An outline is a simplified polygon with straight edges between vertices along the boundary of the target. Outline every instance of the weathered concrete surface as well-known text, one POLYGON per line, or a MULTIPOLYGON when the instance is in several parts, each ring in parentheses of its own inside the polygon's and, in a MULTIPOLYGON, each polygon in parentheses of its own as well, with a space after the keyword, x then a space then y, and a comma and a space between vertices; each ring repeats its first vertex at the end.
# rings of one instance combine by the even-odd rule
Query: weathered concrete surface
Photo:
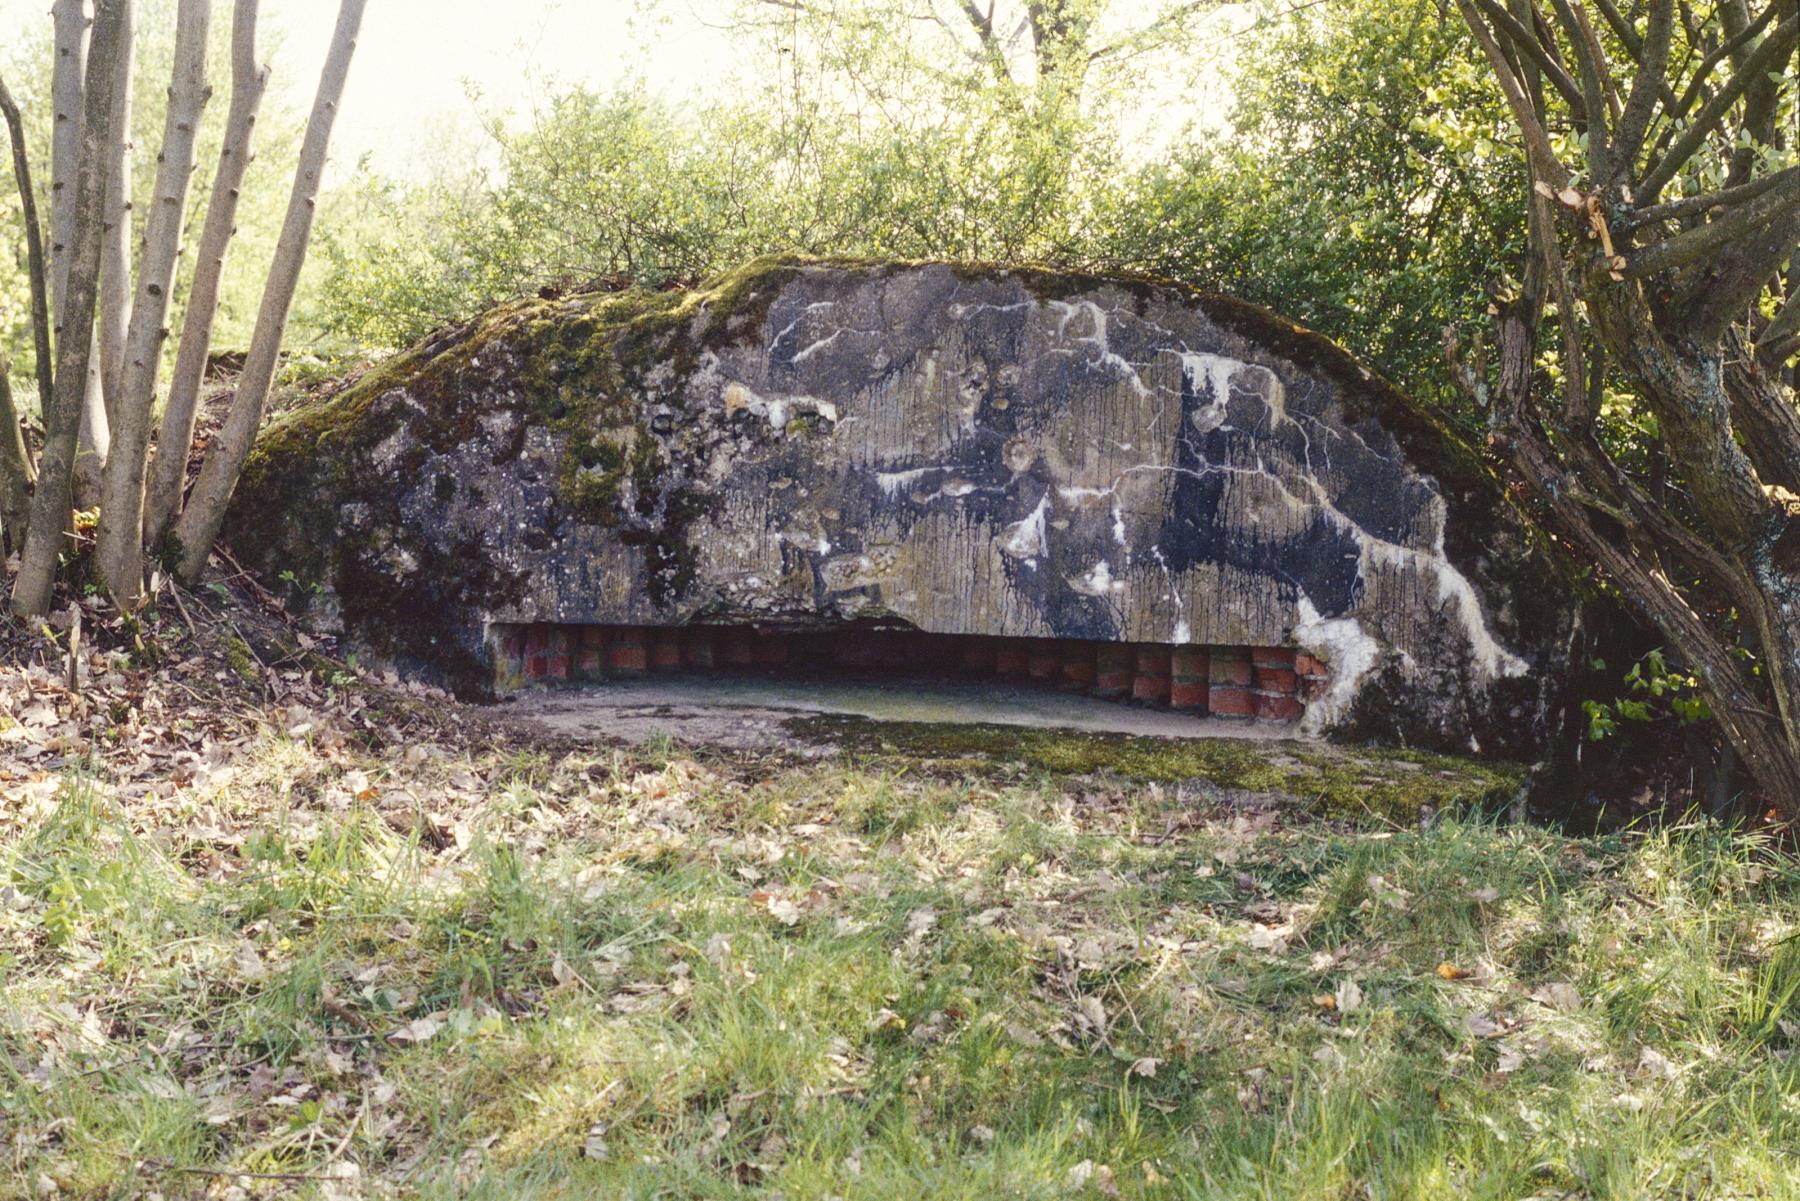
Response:
POLYGON ((1558 701, 1574 607, 1496 482, 1468 447, 1326 341, 1251 306, 1162 284, 997 269, 765 261, 697 293, 577 297, 512 305, 441 337, 267 432, 240 487, 227 537, 270 580, 292 572, 294 603, 378 656, 476 692, 486 687, 490 622, 896 621, 939 632, 1303 647, 1332 665, 1332 693, 1308 708, 1307 729, 1532 758, 1544 748, 1558 701))

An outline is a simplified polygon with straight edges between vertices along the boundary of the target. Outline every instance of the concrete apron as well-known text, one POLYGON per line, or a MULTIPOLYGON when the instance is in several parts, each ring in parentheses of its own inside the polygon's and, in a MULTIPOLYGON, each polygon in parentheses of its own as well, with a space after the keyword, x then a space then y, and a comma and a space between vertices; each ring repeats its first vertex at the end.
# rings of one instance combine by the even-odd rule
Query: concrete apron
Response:
POLYGON ((1082 694, 982 680, 884 677, 878 680, 814 680, 727 676, 681 675, 612 680, 596 685, 520 691, 497 707, 500 712, 561 735, 640 743, 660 734, 691 743, 737 747, 761 747, 787 742, 781 727, 790 718, 810 714, 849 715, 887 722, 985 724, 1176 738, 1290 739, 1295 733, 1289 726, 1198 717, 1186 713, 1132 707, 1082 694))

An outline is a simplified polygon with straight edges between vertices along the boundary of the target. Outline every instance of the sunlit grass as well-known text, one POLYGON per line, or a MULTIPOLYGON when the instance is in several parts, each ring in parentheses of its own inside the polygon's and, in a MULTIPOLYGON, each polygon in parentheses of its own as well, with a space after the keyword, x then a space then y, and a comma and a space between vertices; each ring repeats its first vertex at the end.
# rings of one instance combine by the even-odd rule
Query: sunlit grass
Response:
POLYGON ((1502 1198, 1795 1197, 1800 1130, 1800 865, 1769 847, 1705 827, 1587 840, 1473 820, 1366 831, 1263 810, 1194 810, 1153 787, 1080 778, 928 779, 897 758, 856 766, 699 764, 669 746, 635 756, 435 753, 367 761, 271 736, 218 788, 153 803, 119 800, 101 777, 68 777, 54 807, 0 853, 0 1196, 260 1195, 469 1197, 712 1196, 992 1198, 998 1196, 1502 1198))

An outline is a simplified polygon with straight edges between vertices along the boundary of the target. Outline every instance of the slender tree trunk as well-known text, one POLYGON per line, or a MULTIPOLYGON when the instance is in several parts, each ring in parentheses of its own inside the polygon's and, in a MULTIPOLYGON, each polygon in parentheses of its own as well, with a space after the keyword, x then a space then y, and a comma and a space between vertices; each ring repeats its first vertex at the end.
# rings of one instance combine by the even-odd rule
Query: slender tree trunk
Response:
POLYGON ((54 26, 52 161, 50 240, 52 313, 60 341, 73 235, 76 176, 81 150, 88 31, 84 0, 55 0, 52 10, 54 26))
POLYGON ((97 323, 88 319, 90 350, 85 358, 86 366, 78 430, 78 449, 73 467, 74 499, 84 509, 98 505, 101 473, 110 448, 110 430, 106 418, 101 372, 101 355, 97 323))
POLYGON ((192 581, 203 571, 240 471, 254 439, 273 380, 295 289, 306 253, 331 132, 352 59, 366 0, 342 0, 336 27, 302 145, 292 195, 264 291, 253 338, 233 402, 222 430, 209 446, 193 492, 174 529, 181 578, 192 581))
POLYGON ((146 461, 157 379, 181 241, 189 186, 194 168, 197 130, 211 91, 206 72, 206 52, 212 0, 180 0, 171 85, 150 213, 146 216, 137 287, 127 330, 124 365, 112 406, 113 442, 103 475, 101 512, 96 535, 96 572, 119 603, 136 599, 142 586, 142 523, 146 461))
MULTIPOLYGON (((71 316, 66 310, 67 283, 73 251, 75 202, 85 120, 89 26, 84 0, 55 0, 53 8, 55 55, 52 74, 53 125, 52 134, 52 183, 50 269, 51 307, 58 356, 71 316)), ((80 428, 80 448, 75 469, 79 478, 88 482, 92 498, 97 498, 98 464, 103 460, 108 442, 100 383, 98 354, 84 356, 87 363, 80 428)), ((95 341, 91 319, 85 323, 95 341)))
MULTIPOLYGON (((47 411, 52 401, 53 377, 51 331, 49 312, 47 266, 28 154, 20 112, 4 81, 0 78, 0 114, 7 126, 12 149, 13 170, 20 195, 21 214, 25 230, 28 273, 40 411, 47 411)), ((28 483, 36 475, 28 456, 24 455, 28 483)), ((22 440, 19 449, 24 453, 22 440)))
POLYGON ((113 137, 107 149, 107 187, 103 241, 99 325, 102 388, 109 427, 113 424, 116 401, 121 388, 126 354, 126 340, 133 286, 131 249, 133 193, 131 157, 133 148, 132 118, 134 14, 128 5, 125 17, 125 51, 119 62, 113 114, 113 137))
POLYGON ((235 215, 245 171, 251 161, 255 120, 268 79, 268 69, 257 64, 255 45, 258 0, 237 0, 232 20, 232 93, 219 161, 198 250, 194 276, 187 299, 184 323, 157 444, 145 512, 146 541, 153 543, 167 532, 179 508, 218 303, 220 283, 229 246, 235 231, 235 215))
POLYGON ((14 610, 26 616, 46 614, 52 601, 57 562, 71 512, 76 443, 94 338, 94 311, 97 298, 105 188, 104 153, 110 141, 118 54, 124 53, 122 0, 97 0, 88 77, 85 88, 79 161, 74 173, 75 201, 69 231, 69 267, 63 299, 66 318, 57 350, 54 402, 45 415, 46 439, 29 521, 29 529, 12 598, 14 610))
POLYGON ((19 422, 10 385, 9 364, 0 353, 0 425, 7 427, 0 430, 0 555, 9 546, 15 550, 22 550, 28 523, 29 502, 28 477, 30 466, 20 431, 19 422))

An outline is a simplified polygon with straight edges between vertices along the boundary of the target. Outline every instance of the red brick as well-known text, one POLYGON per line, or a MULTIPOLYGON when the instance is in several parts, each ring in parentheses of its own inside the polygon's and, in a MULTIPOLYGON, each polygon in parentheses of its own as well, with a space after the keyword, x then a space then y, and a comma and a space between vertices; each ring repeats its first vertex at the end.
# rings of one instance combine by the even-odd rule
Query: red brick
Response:
POLYGON ((834 662, 841 666, 856 669, 868 668, 879 665, 880 649, 872 631, 852 629, 843 632, 832 641, 831 650, 834 662))
POLYGON ((1190 645, 1176 645, 1170 651, 1170 706, 1178 710, 1204 712, 1209 707, 1209 654, 1205 647, 1190 645))
POLYGON ((1070 640, 1062 640, 1060 644, 1062 651, 1060 678, 1063 687, 1078 691, 1086 691, 1092 687, 1097 676, 1096 647, 1091 642, 1070 640))
POLYGON ((764 667, 780 667, 788 662, 790 651, 790 636, 785 632, 777 631, 759 632, 754 644, 754 658, 756 665, 764 667))
POLYGON ((959 660, 963 669, 967 671, 990 674, 996 669, 998 640, 985 637, 974 636, 961 639, 959 660))
POLYGON ((571 653, 571 638, 568 628, 557 626, 550 629, 547 635, 547 676, 552 679, 565 681, 571 678, 573 671, 573 657, 571 653))
POLYGON ((1247 652, 1242 648, 1228 648, 1214 647, 1210 654, 1209 680, 1215 686, 1246 688, 1251 685, 1253 678, 1253 669, 1247 652))
POLYGON ((606 637, 604 627, 593 625, 583 625, 573 630, 572 639, 575 649, 576 673, 579 678, 592 680, 604 676, 606 659, 606 637))
POLYGON ((1252 663, 1258 669, 1267 668, 1293 670, 1296 659, 1296 653, 1292 648, 1278 647, 1253 647, 1250 652, 1252 663))
POLYGON ((622 675, 639 675, 646 671, 648 664, 648 656, 645 631, 638 627, 616 627, 611 632, 607 649, 607 668, 610 673, 622 675))
POLYGON ((683 640, 683 663, 689 670, 710 671, 715 667, 717 638, 717 629, 709 626, 694 626, 685 628, 683 640))
POLYGON ((1135 672, 1132 688, 1132 699, 1136 702, 1157 707, 1166 706, 1170 699, 1170 648, 1160 644, 1144 644, 1135 649, 1135 672))
POLYGON ((1026 640, 1015 638, 1004 638, 996 648, 995 671, 1001 675, 1017 675, 1024 674, 1028 671, 1030 643, 1026 640))
POLYGON ((1027 652, 1027 671, 1032 680, 1053 681, 1060 675, 1063 657, 1062 645, 1055 639, 1033 639, 1029 644, 1027 652))
POLYGON ((680 669, 682 661, 682 650, 679 631, 671 627, 655 631, 650 637, 648 663, 651 670, 659 672, 674 672, 680 669))
POLYGON ((1296 695, 1302 700, 1307 702, 1318 700, 1328 692, 1330 687, 1330 682, 1328 678, 1321 676, 1308 676, 1299 679, 1297 683, 1296 695))
POLYGON ((1259 721, 1271 723, 1287 723, 1298 720, 1303 712, 1303 706, 1293 695, 1284 695, 1262 692, 1258 692, 1253 695, 1253 701, 1255 716, 1259 721))
POLYGON ((754 664, 756 647, 754 630, 743 627, 729 627, 725 632, 723 642, 723 661, 728 665, 734 667, 747 667, 754 664))
POLYGON ((1222 685, 1215 683, 1210 686, 1209 710, 1212 716, 1232 720, 1250 718, 1254 712, 1254 702, 1250 689, 1234 685, 1222 685))
POLYGON ((1304 652, 1298 652, 1295 657, 1295 670, 1298 675, 1306 677, 1323 677, 1328 676, 1329 670, 1326 664, 1314 657, 1304 652))
POLYGON ((1169 704, 1172 709, 1199 714, 1208 712, 1210 701, 1210 684, 1204 679, 1186 679, 1172 678, 1170 684, 1169 704))
POLYGON ((1093 695, 1103 699, 1119 699, 1128 695, 1133 687, 1135 656, 1132 647, 1118 643, 1103 643, 1096 648, 1096 669, 1093 695))
POLYGON ((1255 686, 1258 690, 1290 695, 1295 693, 1297 686, 1297 677, 1292 670, 1268 667, 1258 665, 1255 670, 1255 686))

